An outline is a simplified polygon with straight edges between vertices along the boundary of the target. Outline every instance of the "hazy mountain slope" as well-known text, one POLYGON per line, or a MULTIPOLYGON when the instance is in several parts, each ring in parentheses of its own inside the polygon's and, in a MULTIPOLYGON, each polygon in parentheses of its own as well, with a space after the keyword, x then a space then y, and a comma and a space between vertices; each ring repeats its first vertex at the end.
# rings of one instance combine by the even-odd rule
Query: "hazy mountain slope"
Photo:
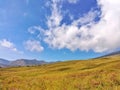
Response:
POLYGON ((58 62, 50 64, 46 64, 38 66, 29 67, 5 68, 0 69, 0 81, 1 85, 0 88, 3 89, 13 89, 32 90, 120 90, 120 55, 112 55, 114 56, 109 56, 96 59, 86 60, 77 60, 61 62, 58 62))
POLYGON ((2 64, 0 62, 0 68, 7 67, 10 65, 2 64))
POLYGON ((105 55, 100 56, 95 58, 95 59, 102 58, 109 56, 118 55, 120 55, 120 51, 115 51, 117 52, 112 52, 105 55))
POLYGON ((7 60, 3 59, 0 59, 0 67, 4 67, 17 66, 25 66, 38 65, 48 63, 46 62, 41 60, 41 61, 35 59, 31 60, 27 59, 20 59, 12 61, 7 60))
POLYGON ((10 62, 10 61, 0 58, 0 67, 5 67, 9 66, 10 62))
POLYGON ((7 65, 11 62, 10 61, 0 58, 0 64, 4 64, 7 65))
POLYGON ((19 60, 12 61, 10 64, 10 66, 25 66, 38 65, 46 63, 45 61, 39 61, 34 59, 34 60, 23 59, 19 59, 19 60))
POLYGON ((120 55, 120 51, 115 51, 117 52, 113 52, 107 55, 104 56, 107 56, 116 55, 120 55))
POLYGON ((113 52, 103 56, 101 57, 111 56, 116 55, 120 55, 120 51, 115 51, 117 52, 113 52))

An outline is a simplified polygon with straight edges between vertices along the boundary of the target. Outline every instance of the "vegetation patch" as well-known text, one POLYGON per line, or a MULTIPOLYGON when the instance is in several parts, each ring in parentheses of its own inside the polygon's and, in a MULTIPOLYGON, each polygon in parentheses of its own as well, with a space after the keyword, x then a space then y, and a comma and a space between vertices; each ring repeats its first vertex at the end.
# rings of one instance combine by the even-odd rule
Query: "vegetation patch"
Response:
POLYGON ((0 68, 0 90, 120 90, 120 56, 116 55, 118 56, 107 57, 106 59, 104 58, 100 58, 82 61, 80 60, 74 61, 70 61, 60 62, 43 65, 36 66, 22 67, 0 68))

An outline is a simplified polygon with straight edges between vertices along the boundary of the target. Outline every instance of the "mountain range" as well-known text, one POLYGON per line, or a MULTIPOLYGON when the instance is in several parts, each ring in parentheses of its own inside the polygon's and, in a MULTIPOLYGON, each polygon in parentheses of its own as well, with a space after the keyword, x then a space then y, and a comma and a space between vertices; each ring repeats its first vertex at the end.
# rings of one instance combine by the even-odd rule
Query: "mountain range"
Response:
POLYGON ((28 66, 39 65, 48 63, 42 60, 40 61, 41 60, 31 59, 33 60, 25 59, 20 59, 12 61, 7 60, 0 58, 0 67, 5 67, 18 66, 28 66))
MULTIPOLYGON (((31 60, 27 59, 20 59, 12 61, 8 60, 7 60, 0 58, 0 67, 5 67, 18 66, 32 66, 44 64, 49 63, 42 60, 38 60, 34 59, 31 60)), ((120 55, 120 51, 115 51, 117 52, 113 52, 103 56, 99 57, 96 58, 99 58, 109 56, 116 55, 120 55)))

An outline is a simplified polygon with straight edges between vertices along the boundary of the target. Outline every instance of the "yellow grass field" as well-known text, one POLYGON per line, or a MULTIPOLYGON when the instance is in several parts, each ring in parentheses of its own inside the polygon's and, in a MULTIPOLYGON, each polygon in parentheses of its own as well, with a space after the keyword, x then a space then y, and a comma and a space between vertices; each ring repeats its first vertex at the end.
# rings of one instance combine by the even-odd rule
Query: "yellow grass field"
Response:
POLYGON ((87 60, 74 60, 62 62, 52 63, 54 64, 49 64, 38 66, 20 67, 2 68, 0 68, 0 90, 120 90, 120 55, 116 55, 112 56, 95 59, 87 60))

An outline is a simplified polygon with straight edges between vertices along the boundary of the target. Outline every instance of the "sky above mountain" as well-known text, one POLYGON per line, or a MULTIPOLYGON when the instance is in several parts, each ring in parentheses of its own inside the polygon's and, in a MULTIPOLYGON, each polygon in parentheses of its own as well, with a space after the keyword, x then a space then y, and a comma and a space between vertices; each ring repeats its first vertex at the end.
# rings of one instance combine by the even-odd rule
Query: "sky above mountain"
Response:
POLYGON ((86 59, 96 57, 104 54, 108 52, 116 50, 120 50, 120 0, 0 0, 0 57, 3 58, 11 60, 18 59, 18 58, 37 59, 49 61, 65 60, 82 59, 86 59))

